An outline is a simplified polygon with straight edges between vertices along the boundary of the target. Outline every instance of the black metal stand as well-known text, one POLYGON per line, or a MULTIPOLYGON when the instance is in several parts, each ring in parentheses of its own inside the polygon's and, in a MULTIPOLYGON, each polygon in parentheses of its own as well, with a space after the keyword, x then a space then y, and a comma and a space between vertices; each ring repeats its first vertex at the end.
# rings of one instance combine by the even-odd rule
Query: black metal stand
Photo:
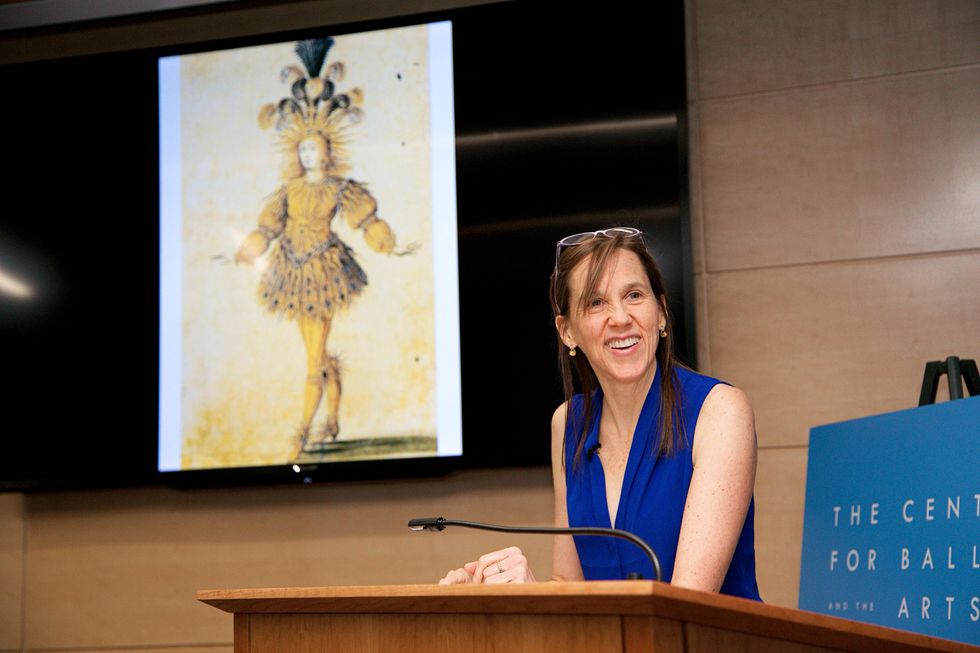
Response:
POLYGON ((942 375, 946 374, 948 378, 949 394, 950 400, 963 398, 963 390, 961 380, 965 382, 970 396, 976 396, 980 387, 980 375, 976 362, 971 359, 961 359, 951 355, 944 361, 933 361, 926 364, 919 402, 919 406, 922 406, 935 403, 939 381, 942 375))

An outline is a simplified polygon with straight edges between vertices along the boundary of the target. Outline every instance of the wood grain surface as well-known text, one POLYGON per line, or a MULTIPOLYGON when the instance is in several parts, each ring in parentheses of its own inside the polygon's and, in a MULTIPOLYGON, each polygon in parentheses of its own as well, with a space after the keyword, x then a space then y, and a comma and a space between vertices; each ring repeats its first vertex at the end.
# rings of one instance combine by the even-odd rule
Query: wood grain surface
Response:
MULTIPOLYGON (((567 628, 562 619, 577 624, 585 616, 612 616, 615 628, 600 619, 594 627, 606 634, 608 627, 618 633, 628 630, 627 642, 641 642, 659 637, 667 643, 677 638, 663 620, 745 634, 760 639, 769 639, 856 653, 883 651, 906 653, 980 651, 979 647, 921 635, 727 596, 684 589, 650 581, 607 581, 493 586, 462 586, 414 585, 206 590, 198 592, 198 600, 228 612, 250 614, 252 619, 268 616, 259 623, 269 624, 284 616, 310 616, 295 623, 342 623, 361 629, 361 618, 371 621, 370 615, 384 615, 378 623, 389 632, 417 628, 413 619, 434 628, 471 628, 484 633, 488 627, 512 628, 523 635, 534 630, 533 624, 542 616, 542 632, 567 628), (659 618, 651 633, 636 620, 619 621, 619 616, 647 616, 659 618), (342 622, 333 618, 345 615, 358 615, 357 619, 342 622), (400 615, 417 615, 411 619, 392 619, 400 615), (473 620, 458 620, 459 615, 472 615, 473 620), (499 623, 490 618, 504 618, 499 623)), ((254 653, 283 649, 257 647, 258 632, 254 620, 250 633, 254 653)), ((584 641, 588 636, 583 634, 573 639, 584 641)))

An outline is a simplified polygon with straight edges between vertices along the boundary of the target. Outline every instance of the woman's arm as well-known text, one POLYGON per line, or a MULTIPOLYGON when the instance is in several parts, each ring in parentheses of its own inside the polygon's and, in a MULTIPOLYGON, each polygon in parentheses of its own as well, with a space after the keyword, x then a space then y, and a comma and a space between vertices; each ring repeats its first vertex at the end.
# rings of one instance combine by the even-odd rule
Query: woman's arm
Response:
POLYGON ((692 454, 694 469, 684 511, 671 584, 711 592, 719 592, 726 575, 743 526, 752 495, 756 469, 756 438, 753 412, 744 391, 720 383, 712 389, 706 398, 697 421, 692 454))
MULTIPOLYGON (((557 409, 552 417, 551 430, 552 445, 551 449, 555 507, 554 511, 555 517, 554 523, 556 527, 568 527, 563 441, 567 408, 567 402, 557 409)), ((552 580, 559 581, 570 581, 585 580, 572 536, 561 535, 554 538, 552 580)))

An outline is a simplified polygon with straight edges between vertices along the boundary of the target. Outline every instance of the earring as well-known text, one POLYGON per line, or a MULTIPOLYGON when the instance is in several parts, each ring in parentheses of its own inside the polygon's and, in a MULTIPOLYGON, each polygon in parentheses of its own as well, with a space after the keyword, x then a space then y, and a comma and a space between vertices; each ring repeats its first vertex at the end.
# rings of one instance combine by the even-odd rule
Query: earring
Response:
POLYGON ((573 346, 569 348, 569 355, 573 357, 577 355, 576 348, 573 346))
POLYGON ((660 334, 659 334, 661 338, 666 338, 667 334, 665 329, 665 325, 660 328, 660 334))

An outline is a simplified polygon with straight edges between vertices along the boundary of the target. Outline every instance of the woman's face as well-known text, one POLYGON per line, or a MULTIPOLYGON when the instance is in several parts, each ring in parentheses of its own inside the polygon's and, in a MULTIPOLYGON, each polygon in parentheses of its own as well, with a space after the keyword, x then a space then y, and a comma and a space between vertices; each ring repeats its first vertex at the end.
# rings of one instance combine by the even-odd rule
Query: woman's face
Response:
POLYGON ((321 170, 328 157, 327 147, 325 141, 319 137, 310 137, 301 141, 298 148, 300 162, 305 170, 321 170))
POLYGON ((571 295, 569 315, 556 317, 556 326, 565 345, 578 347, 588 358, 601 384, 608 389, 607 383, 630 383, 653 377, 656 369, 656 352, 660 341, 659 332, 666 324, 660 300, 654 293, 639 257, 631 251, 617 248, 611 255, 597 286, 595 296, 587 298, 585 313, 578 310, 589 266, 589 259, 582 260, 570 273, 569 288, 571 295))

